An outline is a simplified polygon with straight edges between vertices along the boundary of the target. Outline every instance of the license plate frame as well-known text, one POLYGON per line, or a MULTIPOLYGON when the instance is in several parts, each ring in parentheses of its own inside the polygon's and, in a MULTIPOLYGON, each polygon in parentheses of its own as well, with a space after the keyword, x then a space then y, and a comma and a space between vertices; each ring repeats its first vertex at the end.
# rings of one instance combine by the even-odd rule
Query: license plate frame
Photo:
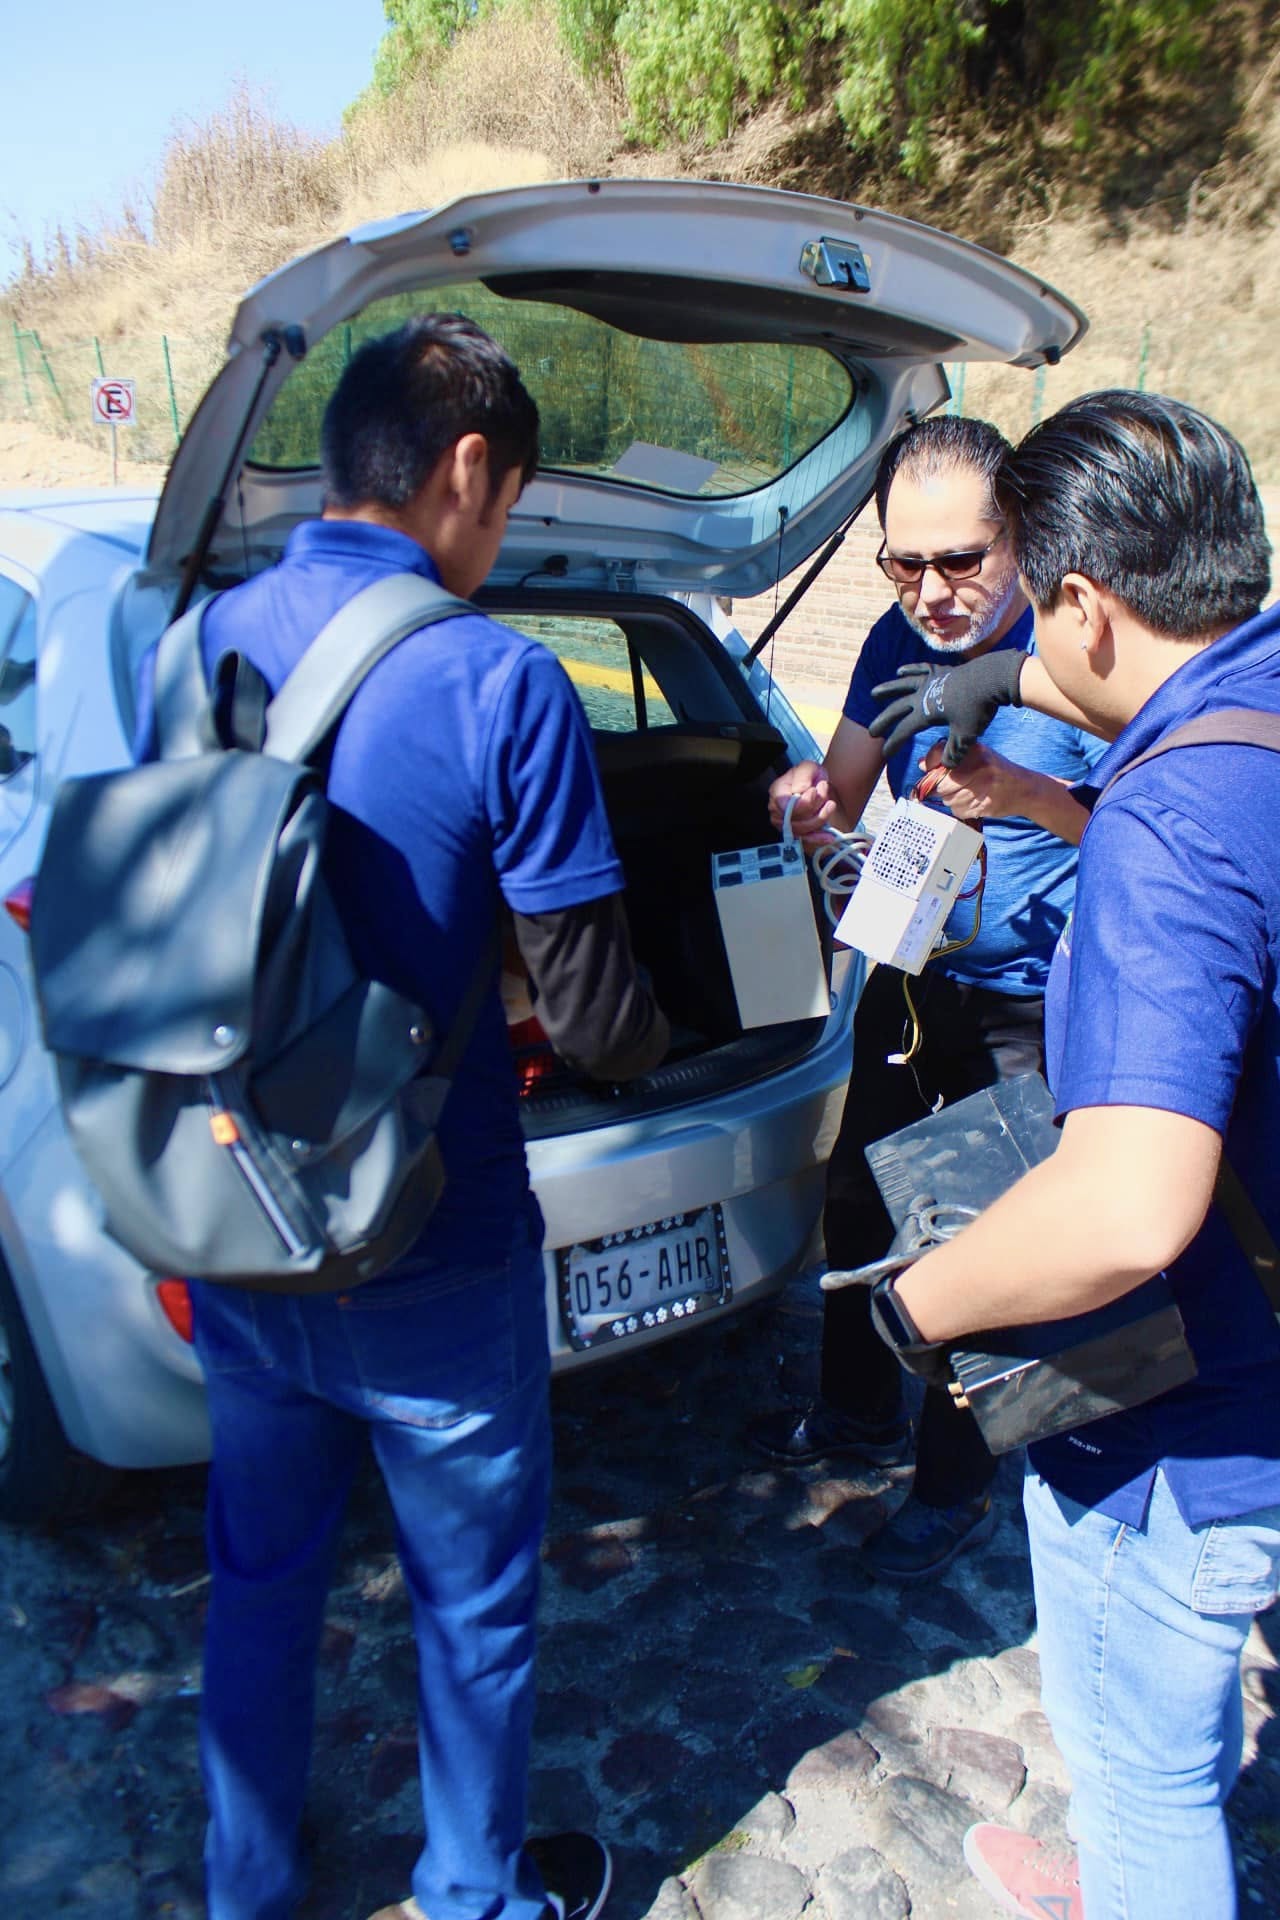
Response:
POLYGON ((561 1327, 572 1349, 580 1352, 603 1346, 618 1347, 630 1337, 686 1321, 732 1300, 732 1282, 722 1208, 719 1202, 555 1250, 561 1327))

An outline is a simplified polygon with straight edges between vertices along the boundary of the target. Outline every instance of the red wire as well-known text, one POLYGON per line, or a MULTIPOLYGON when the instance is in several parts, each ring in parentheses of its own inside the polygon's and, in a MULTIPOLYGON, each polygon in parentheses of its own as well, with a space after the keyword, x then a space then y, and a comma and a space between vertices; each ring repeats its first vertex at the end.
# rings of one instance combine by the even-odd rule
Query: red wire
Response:
MULTIPOLYGON (((924 772, 914 788, 911 797, 922 802, 927 801, 940 785, 947 771, 944 766, 939 765, 924 772)), ((982 890, 985 883, 987 862, 985 839, 979 849, 978 856, 979 876, 974 885, 956 896, 957 903, 974 897, 982 890)), ((974 825, 981 834, 981 823, 965 823, 974 825)))

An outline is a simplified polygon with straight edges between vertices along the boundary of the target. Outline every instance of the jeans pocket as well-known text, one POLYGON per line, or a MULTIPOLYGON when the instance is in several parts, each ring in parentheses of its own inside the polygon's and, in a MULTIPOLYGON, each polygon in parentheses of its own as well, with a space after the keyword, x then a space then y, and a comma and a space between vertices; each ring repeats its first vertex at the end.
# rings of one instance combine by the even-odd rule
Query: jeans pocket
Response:
POLYGON ((510 1263, 473 1272, 438 1269, 393 1280, 384 1294, 377 1283, 350 1295, 342 1316, 347 1347, 363 1400, 370 1411, 418 1428, 445 1429, 499 1405, 516 1388, 517 1362, 512 1293, 515 1279, 510 1263))
POLYGON ((1234 1518, 1214 1522, 1208 1526, 1193 1577, 1190 1604, 1195 1611, 1204 1615, 1253 1614, 1271 1605, 1280 1594, 1280 1506, 1273 1506, 1234 1518))
POLYGON ((204 1374, 246 1373, 271 1367, 275 1363, 266 1339, 260 1311, 260 1298, 246 1289, 221 1287, 190 1281, 193 1310, 193 1342, 204 1374))

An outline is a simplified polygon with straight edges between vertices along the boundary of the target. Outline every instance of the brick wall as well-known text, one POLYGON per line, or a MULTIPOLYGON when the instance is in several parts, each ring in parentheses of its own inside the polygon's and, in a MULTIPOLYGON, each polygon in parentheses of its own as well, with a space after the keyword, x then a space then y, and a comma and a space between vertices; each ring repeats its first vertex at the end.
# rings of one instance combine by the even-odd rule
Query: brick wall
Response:
MULTIPOLYGON (((881 538, 873 504, 868 505, 827 567, 783 625, 772 644, 772 668, 780 683, 806 682, 815 690, 829 686, 843 695, 859 647, 871 625, 892 602, 894 591, 873 563, 881 538)), ((774 611, 775 595, 771 592, 749 599, 738 599, 731 604, 733 621, 748 640, 756 638, 774 611)), ((1280 557, 1280 487, 1260 488, 1273 548, 1280 557)), ((803 568, 782 582, 775 601, 779 606, 803 573, 803 568)), ((1280 599, 1280 577, 1275 578, 1270 599, 1280 599)))
MULTIPOLYGON (((892 601, 892 588, 873 563, 881 537, 873 505, 868 506, 850 531, 840 549, 784 623, 771 643, 773 671, 781 683, 806 682, 844 692, 858 650, 870 627, 892 601)), ((776 595, 769 593, 732 602, 732 618, 747 640, 754 640, 773 615, 776 595)), ((779 607, 806 570, 802 567, 781 583, 775 602, 779 607)))

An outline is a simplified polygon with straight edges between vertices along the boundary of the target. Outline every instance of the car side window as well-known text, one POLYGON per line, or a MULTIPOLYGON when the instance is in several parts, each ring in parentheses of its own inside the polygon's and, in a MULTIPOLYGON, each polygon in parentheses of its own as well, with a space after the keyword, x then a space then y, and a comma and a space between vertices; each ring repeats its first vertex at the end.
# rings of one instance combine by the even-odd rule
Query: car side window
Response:
POLYGON ((542 643, 557 656, 575 686, 594 732, 629 732, 642 725, 659 726, 672 723, 677 718, 648 669, 641 670, 639 696, 626 634, 616 622, 607 618, 522 613, 496 616, 505 624, 542 643), (638 712, 637 699, 643 700, 643 715, 638 712))
POLYGON ((34 759, 37 745, 36 708, 36 604, 33 598, 14 582, 0 574, 0 783, 6 782, 34 759))
POLYGON ((12 579, 0 573, 0 848, 13 839, 28 820, 35 799, 37 774, 37 689, 36 685, 37 605, 35 599, 12 579))

